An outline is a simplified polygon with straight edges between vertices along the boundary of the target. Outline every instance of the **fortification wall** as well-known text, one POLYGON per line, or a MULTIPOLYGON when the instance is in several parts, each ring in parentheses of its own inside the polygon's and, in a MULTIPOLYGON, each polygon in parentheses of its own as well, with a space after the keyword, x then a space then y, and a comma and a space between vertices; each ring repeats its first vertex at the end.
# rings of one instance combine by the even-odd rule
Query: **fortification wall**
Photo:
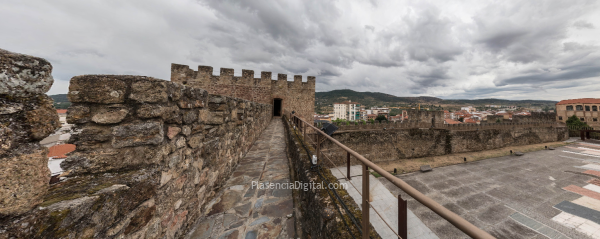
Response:
MULTIPOLYGON (((337 132, 333 134, 333 138, 374 162, 378 162, 405 159, 444 155, 448 154, 496 149, 504 147, 560 141, 568 139, 568 129, 564 127, 523 127, 517 128, 474 130, 422 129, 417 128, 355 131, 337 132)), ((331 150, 334 158, 341 162, 345 162, 346 153, 328 141, 324 141, 324 151, 331 150)))
MULTIPOLYGON (((562 123, 545 121, 539 122, 528 122, 514 123, 511 121, 503 123, 492 123, 470 124, 436 124, 432 127, 436 129, 461 130, 473 130, 496 129, 512 129, 517 128, 540 127, 559 127, 566 126, 562 123)), ((371 130, 392 129, 396 129, 400 128, 404 129, 413 128, 431 128, 431 123, 415 122, 406 121, 402 122, 397 122, 381 121, 383 122, 365 123, 359 123, 355 122, 349 123, 334 124, 338 126, 338 132, 357 130, 371 130)))
POLYGON ((192 70, 186 65, 172 64, 171 69, 171 81, 198 88, 206 89, 211 94, 235 97, 265 104, 273 104, 273 99, 282 99, 282 112, 289 113, 296 110, 296 114, 306 120, 312 121, 314 112, 315 86, 316 80, 314 76, 308 76, 306 82, 302 82, 302 75, 295 75, 293 81, 287 81, 287 74, 278 74, 276 80, 272 80, 272 72, 261 71, 261 78, 254 78, 254 70, 242 70, 242 76, 238 77, 234 76, 234 70, 229 68, 221 68, 219 76, 212 75, 213 67, 207 66, 199 66, 197 71, 192 70))
MULTIPOLYGON (((74 124, 75 132, 69 141, 78 147, 60 166, 69 173, 64 174, 66 179, 51 186, 47 193, 41 193, 41 204, 29 211, 0 218, 0 238, 179 238, 186 234, 197 220, 205 214, 205 206, 229 177, 234 168, 271 119, 272 105, 227 96, 211 95, 207 91, 172 82, 141 76, 85 75, 74 77, 71 81, 68 95, 72 105, 68 112, 68 122, 74 124)), ((47 187, 49 176, 47 171, 43 183, 47 187)))
POLYGON ((407 110, 408 120, 409 122, 414 123, 428 123, 431 125, 432 123, 437 124, 443 124, 444 122, 444 112, 442 111, 429 111, 411 110, 407 110))
POLYGON ((52 133, 60 127, 59 119, 51 98, 45 95, 53 83, 51 64, 44 59, 10 52, 0 49, 0 181, 2 185, 0 189, 0 217, 24 213, 34 207, 42 201, 44 195, 48 190, 48 184, 50 177, 48 166, 47 148, 40 146, 39 141, 52 133))

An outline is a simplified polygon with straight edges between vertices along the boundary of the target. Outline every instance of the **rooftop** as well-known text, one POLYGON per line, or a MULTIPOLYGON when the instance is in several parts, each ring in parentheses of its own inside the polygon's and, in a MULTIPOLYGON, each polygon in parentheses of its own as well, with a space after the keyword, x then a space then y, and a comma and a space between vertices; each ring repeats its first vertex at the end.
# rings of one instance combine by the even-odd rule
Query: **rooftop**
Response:
POLYGON ((581 103, 596 104, 600 104, 600 99, 596 98, 582 98, 580 99, 573 99, 563 100, 557 103, 556 105, 573 104, 581 103))
POLYGON ((67 157, 66 154, 71 152, 75 150, 76 146, 73 144, 63 144, 59 145, 56 145, 49 148, 48 157, 56 159, 65 158, 67 157))

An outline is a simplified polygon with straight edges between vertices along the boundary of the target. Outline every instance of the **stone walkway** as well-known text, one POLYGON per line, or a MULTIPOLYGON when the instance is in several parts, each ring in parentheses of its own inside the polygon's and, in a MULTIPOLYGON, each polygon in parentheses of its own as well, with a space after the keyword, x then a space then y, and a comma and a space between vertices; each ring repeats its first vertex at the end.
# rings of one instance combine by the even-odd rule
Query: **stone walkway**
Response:
POLYGON ((293 216, 293 202, 291 189, 274 188, 269 186, 290 182, 288 161, 285 150, 284 128, 280 118, 274 118, 262 134, 239 164, 224 188, 215 199, 207 204, 205 212, 206 218, 199 222, 194 231, 189 235, 189 239, 221 238, 226 239, 244 238, 248 239, 259 238, 294 238, 295 232, 295 220, 293 216))

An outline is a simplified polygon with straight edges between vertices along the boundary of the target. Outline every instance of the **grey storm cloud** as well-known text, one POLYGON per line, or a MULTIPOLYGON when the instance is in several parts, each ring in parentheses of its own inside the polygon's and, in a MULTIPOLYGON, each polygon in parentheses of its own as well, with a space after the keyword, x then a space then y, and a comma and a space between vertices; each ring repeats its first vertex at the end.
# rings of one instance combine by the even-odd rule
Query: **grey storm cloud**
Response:
POLYGON ((297 74, 317 76, 317 91, 349 88, 361 91, 376 91, 402 96, 426 95, 457 98, 486 98, 490 96, 510 98, 525 98, 528 92, 537 92, 539 97, 550 99, 575 96, 580 96, 578 85, 600 81, 600 41, 600 29, 594 27, 600 23, 599 4, 592 0, 554 1, 480 1, 442 2, 433 0, 367 1, 352 0, 346 1, 295 0, 289 1, 261 0, 247 1, 179 0, 87 1, 65 0, 50 1, 34 0, 5 0, 0 11, 0 29, 4 34, 0 41, 0 48, 46 58, 54 65, 55 83, 50 94, 66 93, 69 79, 80 74, 138 74, 170 79, 170 63, 186 64, 195 69, 197 65, 211 65, 217 75, 220 67, 234 68, 237 76, 243 69, 254 69, 257 76, 263 71, 292 75, 297 74))

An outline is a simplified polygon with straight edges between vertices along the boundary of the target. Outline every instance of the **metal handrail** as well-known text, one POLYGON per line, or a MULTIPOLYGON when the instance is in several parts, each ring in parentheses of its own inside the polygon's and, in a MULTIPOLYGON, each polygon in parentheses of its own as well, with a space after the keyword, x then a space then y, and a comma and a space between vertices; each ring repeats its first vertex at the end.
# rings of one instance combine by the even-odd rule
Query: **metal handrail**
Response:
POLYGON ((401 189, 413 198, 449 222, 467 235, 473 238, 496 238, 488 233, 480 229, 461 217, 454 213, 420 192, 402 180, 393 176, 388 172, 384 170, 361 155, 349 148, 312 125, 302 119, 294 115, 291 117, 298 120, 314 130, 355 157, 365 165, 375 171, 401 189))

